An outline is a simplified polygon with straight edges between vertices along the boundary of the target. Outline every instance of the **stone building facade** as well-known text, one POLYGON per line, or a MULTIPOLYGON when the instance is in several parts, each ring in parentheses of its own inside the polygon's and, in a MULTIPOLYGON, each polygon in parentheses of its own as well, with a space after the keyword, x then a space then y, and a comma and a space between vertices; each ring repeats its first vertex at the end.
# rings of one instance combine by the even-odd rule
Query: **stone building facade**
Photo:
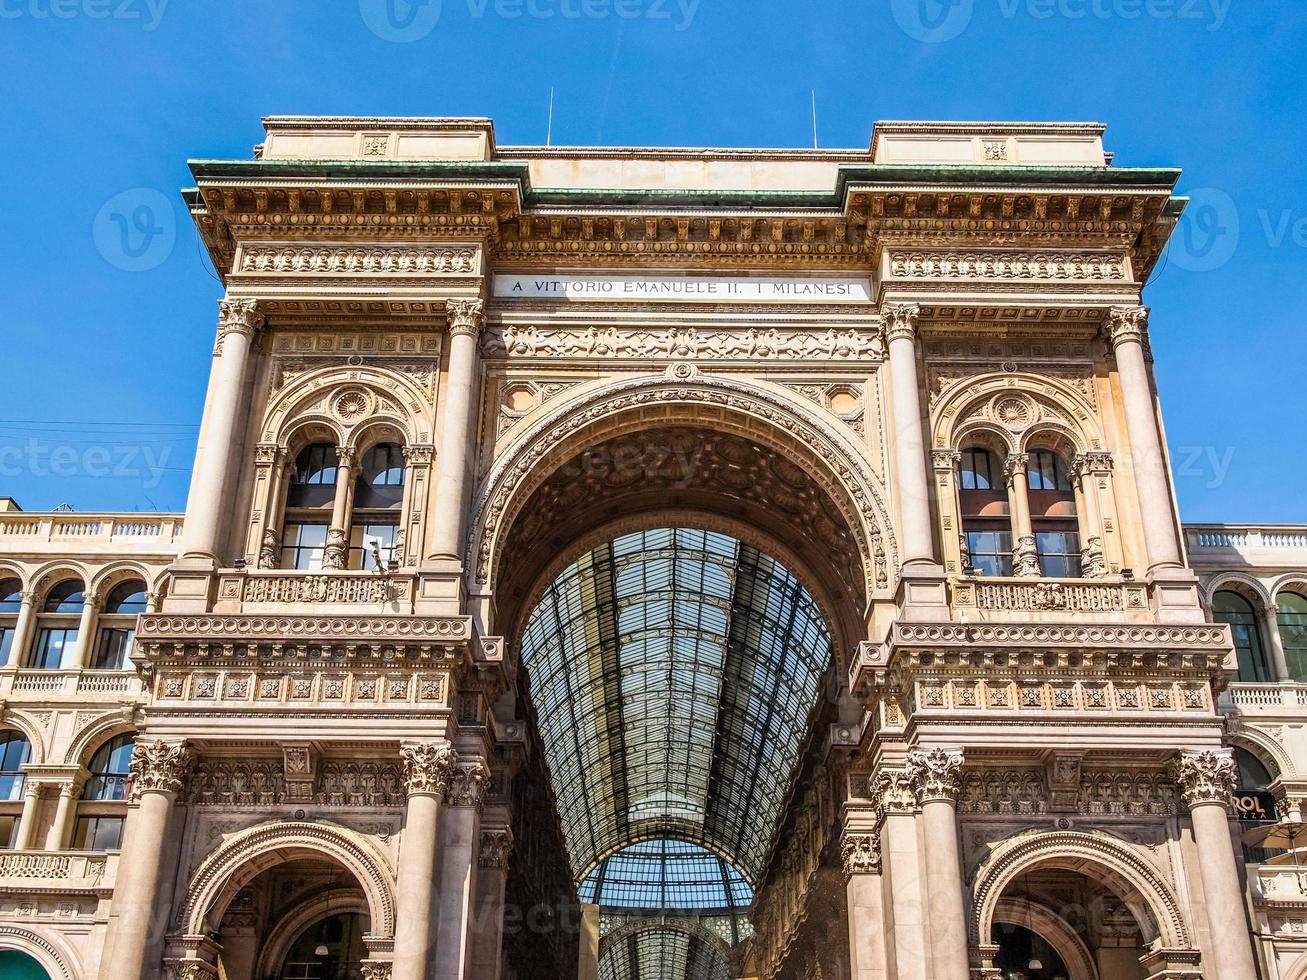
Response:
POLYGON ((1239 835, 1303 820, 1307 654, 1307 531, 1180 526, 1165 454, 1142 289, 1183 209, 1175 170, 1116 167, 1095 124, 879 123, 868 152, 500 147, 483 119, 272 118, 251 160, 195 161, 187 202, 224 286, 190 497, 184 516, 0 512, 0 843, 0 968, 63 980, 417 978, 960 980, 1300 980, 1307 975, 1307 881, 1284 848, 1241 846, 1239 835))

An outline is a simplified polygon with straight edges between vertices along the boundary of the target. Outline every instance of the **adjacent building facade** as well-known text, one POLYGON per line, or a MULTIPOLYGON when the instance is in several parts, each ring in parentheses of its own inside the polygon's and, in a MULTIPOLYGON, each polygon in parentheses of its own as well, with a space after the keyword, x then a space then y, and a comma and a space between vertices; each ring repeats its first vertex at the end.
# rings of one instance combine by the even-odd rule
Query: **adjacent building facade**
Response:
POLYGON ((1183 209, 1175 170, 1116 167, 1094 124, 878 123, 869 152, 500 147, 482 119, 272 118, 251 160, 195 161, 187 203, 224 285, 190 497, 184 515, 0 514, 0 968, 63 980, 417 978, 985 980, 1301 980, 1307 976, 1307 881, 1291 849, 1307 793, 1307 530, 1180 525, 1152 374, 1144 285, 1183 209))

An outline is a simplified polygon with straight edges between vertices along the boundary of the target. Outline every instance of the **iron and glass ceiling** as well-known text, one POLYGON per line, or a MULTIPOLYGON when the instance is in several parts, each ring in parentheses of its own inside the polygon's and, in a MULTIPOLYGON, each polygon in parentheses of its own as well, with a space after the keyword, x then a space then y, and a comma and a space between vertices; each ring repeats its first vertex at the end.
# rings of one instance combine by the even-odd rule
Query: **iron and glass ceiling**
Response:
POLYGON ((721 951, 699 934, 671 926, 652 926, 620 937, 606 947, 599 958, 598 980, 730 980, 732 975, 728 961, 721 951))
MULTIPOLYGON (((584 555, 557 577, 530 615, 521 652, 576 877, 579 882, 606 857, 636 842, 664 838, 694 842, 721 856, 750 884, 758 880, 816 700, 820 679, 831 660, 831 636, 814 601, 789 571, 767 556, 729 536, 693 529, 658 529, 622 536, 584 555)), ((661 863, 662 854, 643 857, 661 863)))

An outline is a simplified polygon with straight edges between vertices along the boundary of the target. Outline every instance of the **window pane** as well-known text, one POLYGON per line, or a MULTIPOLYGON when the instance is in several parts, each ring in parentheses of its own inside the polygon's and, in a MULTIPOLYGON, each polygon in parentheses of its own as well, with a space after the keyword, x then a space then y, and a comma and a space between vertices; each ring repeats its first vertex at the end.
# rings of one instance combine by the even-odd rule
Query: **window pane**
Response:
POLYGON ((124 817, 103 816, 101 817, 80 817, 76 822, 72 847, 76 850, 101 851, 116 850, 120 849, 124 817))
POLYGON ((0 849, 13 849, 16 844, 20 820, 19 815, 0 815, 0 849))
POLYGON ((77 641, 78 632, 76 628, 47 627, 40 629, 30 666, 36 669, 60 670, 66 653, 70 658, 77 641))
POLYGON ((115 628, 101 629, 96 655, 93 666, 97 669, 122 670, 129 668, 129 658, 135 629, 115 628))
POLYGON ((394 524, 366 524, 351 528, 351 540, 349 568, 356 570, 374 570, 375 564, 373 545, 379 550, 383 569, 395 557, 395 542, 399 527, 394 524))
POLYGON ((8 665, 11 652, 15 629, 10 627, 0 627, 0 666, 8 665))
POLYGON ((960 490, 990 490, 994 487, 992 457, 988 450, 978 449, 963 450, 962 456, 960 480, 960 490))
POLYGON ((17 801, 22 799, 24 780, 23 765, 30 759, 30 745, 22 735, 13 731, 1 731, 0 736, 0 801, 17 801))
POLYGON ((283 535, 282 568, 305 570, 321 570, 329 525, 321 523, 292 523, 287 525, 283 535))
POLYGON ((1246 682, 1262 682, 1268 679, 1256 617, 1251 604, 1234 592, 1218 592, 1213 599, 1213 614, 1216 622, 1230 625, 1238 661, 1238 680, 1246 682))
POLYGON ((1013 569, 1011 534, 1007 531, 991 530, 967 531, 967 539, 972 568, 981 574, 988 576, 1011 576, 1013 569))
POLYGON ((1295 593, 1281 593, 1278 600, 1278 614, 1279 630, 1285 652, 1290 678, 1297 681, 1307 681, 1307 598, 1295 593))
POLYGON ((1072 531, 1036 531, 1036 546, 1042 573, 1045 577, 1063 577, 1070 578, 1079 577, 1081 573, 1081 558, 1078 532, 1072 531))
POLYGON ((147 594, 145 583, 138 581, 130 581, 119 584, 111 592, 105 606, 105 613, 109 615, 123 615, 140 614, 146 612, 147 594))
POLYGON ((6 579, 0 582, 0 614, 17 614, 21 608, 21 582, 17 579, 6 579))
POLYGON ((43 608, 45 612, 64 614, 79 614, 83 611, 84 600, 83 587, 81 582, 77 580, 70 580, 58 584, 49 591, 43 608))

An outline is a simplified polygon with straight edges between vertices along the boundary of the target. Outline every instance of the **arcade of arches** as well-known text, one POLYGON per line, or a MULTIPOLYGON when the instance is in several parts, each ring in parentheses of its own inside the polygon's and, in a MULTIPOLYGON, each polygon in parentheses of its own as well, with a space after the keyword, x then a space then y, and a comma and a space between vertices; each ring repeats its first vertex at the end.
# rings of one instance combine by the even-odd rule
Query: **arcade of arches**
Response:
POLYGON ((870 150, 797 152, 499 148, 488 120, 272 119, 254 160, 197 161, 187 203, 225 287, 187 513, 165 519, 3 515, 0 539, 0 839, 0 968, 67 980, 1250 980, 1306 951, 1289 834, 1307 797, 1292 738, 1262 734, 1254 716, 1298 705, 1303 622, 1297 579, 1196 573, 1172 502, 1142 292, 1181 210, 1174 171, 1115 167, 1095 125, 879 124, 870 150))

